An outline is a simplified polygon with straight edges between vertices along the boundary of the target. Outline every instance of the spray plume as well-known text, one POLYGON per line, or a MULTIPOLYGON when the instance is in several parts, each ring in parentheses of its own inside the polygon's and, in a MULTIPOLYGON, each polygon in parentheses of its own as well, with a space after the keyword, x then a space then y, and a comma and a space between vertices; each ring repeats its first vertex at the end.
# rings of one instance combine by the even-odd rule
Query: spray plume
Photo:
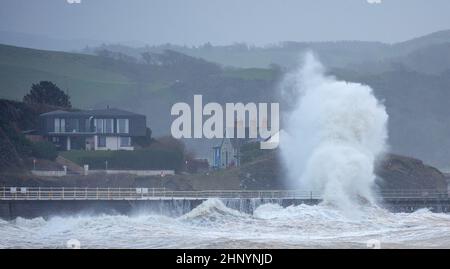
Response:
POLYGON ((294 92, 297 97, 294 107, 287 117, 284 126, 285 136, 281 141, 281 154, 288 171, 288 177, 295 187, 307 190, 313 190, 321 192, 325 203, 330 203, 342 208, 350 208, 362 201, 374 203, 373 189, 375 180, 374 165, 377 159, 386 150, 388 116, 383 105, 378 102, 369 86, 337 80, 333 77, 324 75, 324 68, 315 58, 312 53, 307 53, 304 58, 304 65, 289 77, 294 80, 294 92))

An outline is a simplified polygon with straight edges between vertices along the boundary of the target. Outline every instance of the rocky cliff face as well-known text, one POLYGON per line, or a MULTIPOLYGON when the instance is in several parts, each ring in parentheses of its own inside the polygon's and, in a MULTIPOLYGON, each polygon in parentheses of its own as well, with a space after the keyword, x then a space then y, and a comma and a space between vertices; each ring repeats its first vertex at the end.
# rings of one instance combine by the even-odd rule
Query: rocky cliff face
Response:
POLYGON ((378 176, 377 184, 383 189, 428 189, 447 190, 447 182, 444 174, 434 167, 424 164, 421 160, 393 154, 389 154, 380 162, 376 172, 378 176))

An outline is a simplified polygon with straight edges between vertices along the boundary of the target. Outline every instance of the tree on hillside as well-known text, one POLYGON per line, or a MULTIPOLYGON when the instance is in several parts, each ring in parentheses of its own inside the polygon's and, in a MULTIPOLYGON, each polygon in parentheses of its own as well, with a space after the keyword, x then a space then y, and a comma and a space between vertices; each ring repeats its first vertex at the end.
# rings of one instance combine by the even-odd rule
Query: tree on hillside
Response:
POLYGON ((37 84, 33 84, 29 93, 24 96, 23 99, 24 102, 30 104, 44 104, 62 107, 69 108, 71 107, 70 98, 66 93, 53 83, 49 81, 41 81, 37 84))

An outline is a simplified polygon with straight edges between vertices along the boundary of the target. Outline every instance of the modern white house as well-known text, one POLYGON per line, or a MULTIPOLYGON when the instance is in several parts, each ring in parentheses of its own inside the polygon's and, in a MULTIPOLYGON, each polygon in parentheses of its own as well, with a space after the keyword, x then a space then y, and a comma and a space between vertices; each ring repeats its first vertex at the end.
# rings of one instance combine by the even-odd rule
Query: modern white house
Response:
POLYGON ((59 110, 46 113, 40 115, 40 134, 48 140, 52 142, 61 150, 81 149, 88 150, 134 150, 132 138, 146 135, 146 116, 127 111, 113 108, 76 111, 71 112, 59 110))

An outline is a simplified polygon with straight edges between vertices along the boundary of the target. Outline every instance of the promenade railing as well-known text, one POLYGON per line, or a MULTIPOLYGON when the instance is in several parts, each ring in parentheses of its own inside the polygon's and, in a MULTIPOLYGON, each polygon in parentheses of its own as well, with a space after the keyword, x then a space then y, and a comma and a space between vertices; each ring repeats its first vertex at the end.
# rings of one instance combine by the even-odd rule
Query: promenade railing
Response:
MULTIPOLYGON (((244 198, 267 199, 289 199, 318 200, 322 199, 322 194, 317 191, 289 190, 216 190, 194 191, 173 191, 162 188, 89 188, 67 187, 0 187, 0 200, 134 200, 157 199, 206 199, 211 198, 234 199, 244 198)), ((445 199, 449 197, 448 192, 444 192, 435 190, 422 190, 396 190, 379 192, 377 196, 388 199, 445 199)))

